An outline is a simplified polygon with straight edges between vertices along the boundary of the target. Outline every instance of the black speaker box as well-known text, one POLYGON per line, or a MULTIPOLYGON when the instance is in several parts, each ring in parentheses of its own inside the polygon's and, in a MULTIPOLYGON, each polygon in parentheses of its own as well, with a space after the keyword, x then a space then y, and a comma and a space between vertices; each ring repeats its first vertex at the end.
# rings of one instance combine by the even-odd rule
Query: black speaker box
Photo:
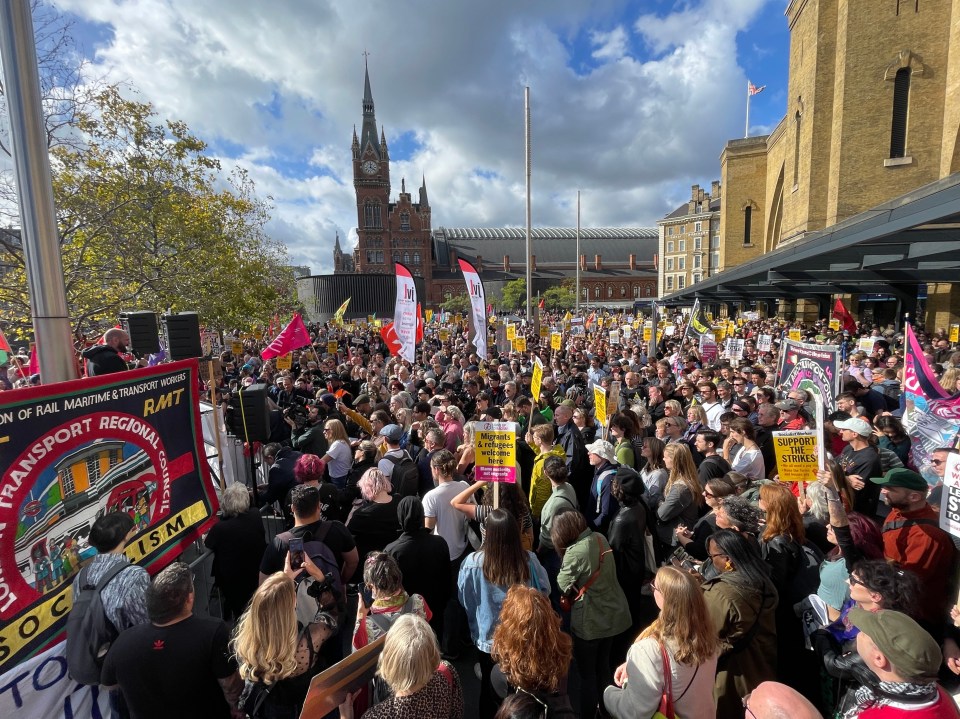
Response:
POLYGON ((162 319, 163 323, 168 355, 173 361, 201 357, 203 353, 201 345, 199 318, 197 313, 165 314, 162 319))
POLYGON ((145 311, 139 312, 125 312, 119 315, 120 324, 130 337, 129 349, 140 358, 159 352, 159 326, 157 313, 145 311))
POLYGON ((228 414, 228 428, 231 433, 243 441, 255 442, 267 442, 271 436, 270 419, 267 398, 267 384, 254 384, 231 395, 228 414))

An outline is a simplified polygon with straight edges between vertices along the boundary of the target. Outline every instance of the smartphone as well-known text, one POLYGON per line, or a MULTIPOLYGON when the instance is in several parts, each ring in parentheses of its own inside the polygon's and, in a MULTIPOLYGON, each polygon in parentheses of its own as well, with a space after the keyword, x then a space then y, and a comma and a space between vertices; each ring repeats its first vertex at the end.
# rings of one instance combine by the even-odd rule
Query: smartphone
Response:
POLYGON ((361 590, 360 595, 364 606, 368 608, 372 607, 373 601, 372 590, 368 586, 364 585, 361 590))
POLYGON ((302 568, 304 557, 304 544, 302 538, 292 538, 289 542, 290 561, 292 569, 298 569, 302 568))

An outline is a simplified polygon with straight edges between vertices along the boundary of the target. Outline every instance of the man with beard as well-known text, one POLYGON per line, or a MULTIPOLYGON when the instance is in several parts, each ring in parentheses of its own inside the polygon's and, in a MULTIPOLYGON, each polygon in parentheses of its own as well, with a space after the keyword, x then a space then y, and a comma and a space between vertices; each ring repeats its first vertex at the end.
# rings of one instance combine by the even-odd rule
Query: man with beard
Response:
POLYGON ((879 486, 882 499, 891 509, 882 527, 884 553, 887 559, 896 562, 901 568, 914 572, 920 580, 924 590, 918 600, 918 617, 938 627, 948 612, 952 594, 948 592, 956 550, 950 535, 939 527, 939 517, 927 501, 928 485, 925 479, 914 471, 901 467, 889 470, 883 477, 871 477, 869 482, 879 486))

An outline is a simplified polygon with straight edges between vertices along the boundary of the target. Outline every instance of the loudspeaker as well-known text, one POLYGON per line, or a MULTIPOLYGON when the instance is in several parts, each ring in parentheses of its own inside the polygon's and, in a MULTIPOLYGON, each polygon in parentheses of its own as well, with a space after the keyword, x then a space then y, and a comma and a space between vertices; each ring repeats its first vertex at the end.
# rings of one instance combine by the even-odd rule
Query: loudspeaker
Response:
POLYGON ((201 344, 199 321, 198 313, 190 313, 166 314, 162 319, 168 355, 173 361, 199 357, 203 355, 201 344))
POLYGON ((159 333, 158 314, 154 312, 143 311, 139 312, 124 312, 119 315, 120 324, 130 337, 129 350, 140 357, 145 357, 151 354, 156 354, 159 350, 159 333))
POLYGON ((251 442, 255 441, 267 442, 271 436, 270 419, 267 400, 267 384, 255 384, 232 394, 229 402, 228 421, 229 432, 242 440, 251 442))

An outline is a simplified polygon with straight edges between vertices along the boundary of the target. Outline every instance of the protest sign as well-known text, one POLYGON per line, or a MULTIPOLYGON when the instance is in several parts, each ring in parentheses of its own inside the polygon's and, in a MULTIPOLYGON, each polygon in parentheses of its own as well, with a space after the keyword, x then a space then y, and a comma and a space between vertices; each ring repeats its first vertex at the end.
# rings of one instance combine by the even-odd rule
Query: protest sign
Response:
POLYGON ((664 332, 666 336, 674 336, 676 332, 677 327, 674 325, 670 325, 664 328, 664 332))
POLYGON ((835 318, 829 320, 829 328, 835 331, 840 331, 840 320, 835 318))
POLYGON ((535 406, 539 399, 541 391, 541 387, 543 375, 543 366, 538 357, 536 359, 532 373, 531 388, 531 395, 535 406))
POLYGON ((301 716, 308 717, 322 717, 335 710, 346 700, 347 695, 367 686, 374 676, 386 639, 385 635, 354 652, 335 664, 316 675, 311 679, 301 716))
POLYGON ((292 369, 292 353, 287 353, 276 358, 276 366, 277 370, 288 370, 292 369))
POLYGON ((771 351, 772 345, 772 335, 768 334, 760 334, 757 339, 757 352, 767 352, 771 351))
POLYGON ((512 483, 516 483, 516 425, 511 422, 476 422, 475 427, 475 477, 477 481, 512 483))
POLYGON ((948 341, 952 343, 957 343, 960 339, 960 324, 951 324, 949 328, 949 334, 948 341))
POLYGON ((633 329, 632 325, 628 323, 628 324, 623 325, 622 330, 624 339, 629 342, 631 338, 633 333, 633 329))
POLYGON ((560 350, 562 345, 562 333, 552 333, 550 345, 552 350, 560 350))
POLYGON ((940 513, 940 527, 954 536, 960 536, 960 454, 947 454, 946 464, 943 481, 944 485, 940 513))
POLYGON ((606 392, 604 388, 599 385, 595 385, 593 389, 594 393, 595 409, 595 417, 597 422, 603 427, 605 427, 607 423, 607 413, 606 392))
POLYGON ((111 511, 126 511, 134 521, 136 533, 125 550, 129 559, 155 574, 212 524, 217 505, 200 428, 197 360, 189 360, 142 369, 6 392, 0 416, 0 672, 50 647, 63 633, 72 601, 71 581, 95 552, 88 544, 89 530, 97 517, 111 511))
POLYGON ((548 326, 542 323, 539 329, 539 338, 545 338, 549 337, 550 331, 548 326))
POLYGON ((513 342, 514 342, 514 350, 518 352, 526 352, 526 337, 516 337, 513 342))
POLYGON ((338 351, 339 347, 338 342, 334 340, 327 341, 327 352, 332 355, 336 355, 338 351))
POLYGON ((652 328, 649 324, 645 324, 643 328, 643 342, 649 342, 652 336, 652 328))
POLYGON ((231 352, 238 357, 236 359, 240 359, 243 354, 243 345, 241 341, 237 340, 231 340, 231 352))
POLYGON ((442 327, 439 331, 439 339, 443 342, 448 341, 450 336, 449 330, 442 327))
POLYGON ((64 642, 60 642, 50 649, 15 666, 0 676, 0 716, 47 717, 97 717, 111 717, 109 693, 97 686, 82 686, 68 676, 64 642))
POLYGON ((609 345, 620 345, 620 338, 619 331, 615 329, 609 330, 609 345))
POLYGON ((858 341, 857 347, 858 351, 867 353, 868 354, 873 354, 874 348, 877 339, 873 337, 861 337, 858 341))
POLYGON ((788 333, 788 337, 791 341, 796 342, 800 342, 802 339, 802 334, 800 329, 790 329, 788 333))
POLYGON ((606 410, 607 417, 612 417, 617 412, 618 406, 618 400, 620 396, 621 388, 621 382, 617 381, 613 381, 610 385, 610 389, 607 397, 606 410))
POLYGON ((699 352, 704 363, 709 363, 716 359, 718 355, 718 349, 714 333, 706 333, 700 337, 699 344, 699 352))
POLYGON ((813 345, 786 340, 781 348, 780 366, 778 386, 785 391, 804 389, 822 397, 825 408, 834 408, 840 384, 840 357, 839 348, 835 346, 813 345))
POLYGON ((513 342, 516 338, 516 325, 513 323, 508 323, 506 326, 506 340, 513 342))
POLYGON ((774 447, 780 481, 789 482, 811 482, 816 480, 816 474, 818 469, 817 434, 814 430, 798 430, 773 432, 774 447))
POLYGON ((725 354, 728 359, 741 359, 743 355, 745 340, 732 338, 725 342, 725 354))

